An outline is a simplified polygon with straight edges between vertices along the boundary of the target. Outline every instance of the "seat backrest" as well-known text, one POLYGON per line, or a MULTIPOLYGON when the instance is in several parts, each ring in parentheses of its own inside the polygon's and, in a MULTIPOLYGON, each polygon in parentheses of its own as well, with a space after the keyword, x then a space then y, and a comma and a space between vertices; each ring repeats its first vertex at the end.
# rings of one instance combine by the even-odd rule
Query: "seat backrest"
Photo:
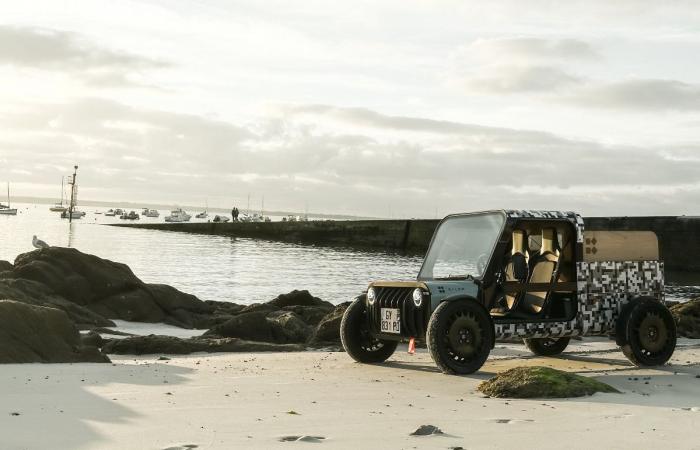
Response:
MULTIPOLYGON (((510 259, 505 268, 505 275, 506 281, 515 281, 523 283, 527 281, 528 275, 528 262, 529 256, 527 248, 527 233, 523 230, 517 229, 512 232, 512 241, 513 245, 510 259)), ((519 293, 507 293, 505 297, 507 306, 509 310, 513 308, 517 302, 519 293)))
MULTIPOLYGON (((557 233, 555 228, 544 228, 542 231, 542 240, 541 247, 533 262, 528 283, 551 283, 557 278, 558 264, 560 255, 558 249, 557 233)), ((545 291, 527 292, 522 301, 523 310, 529 312, 537 313, 541 312, 545 304, 549 291, 545 291)))

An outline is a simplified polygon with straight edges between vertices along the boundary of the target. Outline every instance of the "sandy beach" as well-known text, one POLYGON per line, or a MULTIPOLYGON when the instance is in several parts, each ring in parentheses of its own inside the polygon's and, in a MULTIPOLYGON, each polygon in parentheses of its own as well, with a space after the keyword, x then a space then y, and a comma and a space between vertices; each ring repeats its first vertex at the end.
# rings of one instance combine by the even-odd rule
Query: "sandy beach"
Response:
POLYGON ((404 345, 385 365, 371 366, 354 363, 345 354, 328 352, 188 355, 159 361, 157 357, 112 357, 113 364, 4 365, 0 374, 0 431, 3 449, 148 449, 189 448, 212 449, 251 448, 460 448, 700 448, 696 430, 700 423, 700 344, 682 338, 670 365, 655 369, 635 369, 608 340, 576 341, 562 358, 533 358, 521 345, 499 343, 484 368, 475 376, 457 377, 439 374, 425 350, 409 356, 404 345), (486 398, 476 390, 477 385, 497 372, 519 365, 544 365, 592 376, 613 386, 622 394, 599 394, 585 398, 561 400, 507 400, 486 398), (445 435, 409 436, 419 425, 436 425, 445 435), (283 440, 304 436, 319 437, 297 442, 283 440))

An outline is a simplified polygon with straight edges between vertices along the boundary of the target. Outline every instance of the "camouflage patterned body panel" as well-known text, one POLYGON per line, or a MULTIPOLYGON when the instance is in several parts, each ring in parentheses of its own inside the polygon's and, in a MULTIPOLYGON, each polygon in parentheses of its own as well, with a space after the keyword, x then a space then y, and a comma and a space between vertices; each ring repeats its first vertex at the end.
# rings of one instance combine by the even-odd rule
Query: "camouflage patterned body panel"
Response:
POLYGON ((614 335, 616 320, 623 306, 636 297, 643 296, 655 298, 662 302, 664 298, 664 282, 663 261, 625 261, 623 262, 577 262, 577 303, 578 311, 573 320, 566 322, 551 322, 496 324, 495 329, 497 339, 506 339, 516 337, 527 337, 531 338, 575 336, 582 335, 614 335))

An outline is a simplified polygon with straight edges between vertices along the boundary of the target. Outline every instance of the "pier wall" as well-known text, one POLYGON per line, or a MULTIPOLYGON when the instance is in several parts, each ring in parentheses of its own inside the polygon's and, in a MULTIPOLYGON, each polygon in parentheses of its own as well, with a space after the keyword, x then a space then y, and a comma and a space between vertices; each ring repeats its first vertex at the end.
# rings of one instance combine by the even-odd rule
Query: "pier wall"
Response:
MULTIPOLYGON (((392 250, 414 253, 424 253, 439 220, 361 220, 354 221, 269 222, 265 223, 148 223, 116 225, 139 228, 225 236, 255 238, 307 244, 341 246, 372 250, 392 250)), ((593 217, 584 219, 586 228, 590 230, 652 230, 658 235, 662 259, 665 261, 667 271, 700 272, 700 217, 656 216, 658 217, 593 217)))

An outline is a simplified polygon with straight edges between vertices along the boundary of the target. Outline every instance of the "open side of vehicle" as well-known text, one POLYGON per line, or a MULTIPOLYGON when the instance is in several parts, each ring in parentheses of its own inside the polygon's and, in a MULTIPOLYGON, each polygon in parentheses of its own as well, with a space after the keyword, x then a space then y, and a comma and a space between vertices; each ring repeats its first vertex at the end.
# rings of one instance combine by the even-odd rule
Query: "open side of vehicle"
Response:
POLYGON ((550 356, 562 353, 572 336, 608 336, 613 338, 632 362, 639 365, 661 365, 671 357, 676 345, 675 323, 663 302, 664 276, 656 234, 644 231, 584 231, 583 219, 573 212, 508 210, 452 215, 442 220, 435 232, 417 280, 409 282, 372 282, 365 295, 357 298, 346 311, 341 326, 341 337, 346 351, 357 361, 371 363, 383 362, 393 353, 399 341, 411 338, 425 341, 436 364, 446 373, 465 374, 478 370, 486 360, 496 340, 519 338, 537 355, 550 356))

